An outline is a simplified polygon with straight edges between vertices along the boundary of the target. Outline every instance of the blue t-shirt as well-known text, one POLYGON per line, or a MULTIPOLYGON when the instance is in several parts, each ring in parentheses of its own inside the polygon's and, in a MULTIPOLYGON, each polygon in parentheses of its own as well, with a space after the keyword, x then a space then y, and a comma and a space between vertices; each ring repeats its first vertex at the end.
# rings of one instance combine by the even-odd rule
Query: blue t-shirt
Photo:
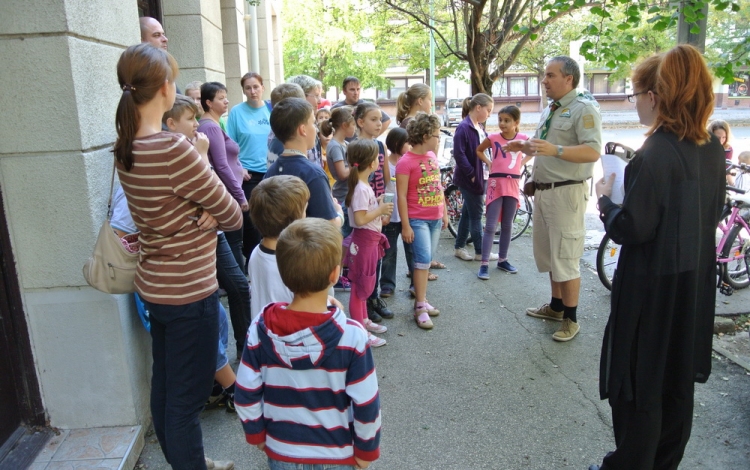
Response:
POLYGON ((252 108, 245 102, 237 105, 230 111, 227 123, 227 135, 240 146, 239 159, 243 168, 251 172, 265 173, 267 168, 268 136, 271 131, 270 124, 270 113, 266 105, 259 108, 252 108))
POLYGON ((336 218, 338 214, 334 206, 329 181, 327 176, 323 169, 303 156, 295 155, 289 156, 280 156, 268 169, 264 178, 265 179, 278 175, 290 175, 299 177, 304 181, 308 188, 310 193, 310 197, 306 212, 306 217, 314 217, 329 220, 336 218))

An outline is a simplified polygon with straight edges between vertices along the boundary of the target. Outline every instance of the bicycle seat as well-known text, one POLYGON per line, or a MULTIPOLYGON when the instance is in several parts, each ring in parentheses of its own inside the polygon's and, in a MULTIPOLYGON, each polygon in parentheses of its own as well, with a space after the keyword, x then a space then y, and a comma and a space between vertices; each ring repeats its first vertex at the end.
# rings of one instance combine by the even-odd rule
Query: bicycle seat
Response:
POLYGON ((729 196, 732 201, 740 202, 741 203, 745 205, 750 205, 750 194, 746 193, 747 194, 736 194, 729 196))

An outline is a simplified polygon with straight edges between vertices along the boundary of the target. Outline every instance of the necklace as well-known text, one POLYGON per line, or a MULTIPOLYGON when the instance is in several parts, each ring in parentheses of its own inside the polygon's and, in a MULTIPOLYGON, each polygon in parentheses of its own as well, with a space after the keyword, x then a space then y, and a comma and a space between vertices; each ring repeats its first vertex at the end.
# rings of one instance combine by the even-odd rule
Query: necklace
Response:
POLYGON ((281 155, 297 155, 305 157, 307 157, 307 154, 298 150, 285 148, 282 153, 281 155))

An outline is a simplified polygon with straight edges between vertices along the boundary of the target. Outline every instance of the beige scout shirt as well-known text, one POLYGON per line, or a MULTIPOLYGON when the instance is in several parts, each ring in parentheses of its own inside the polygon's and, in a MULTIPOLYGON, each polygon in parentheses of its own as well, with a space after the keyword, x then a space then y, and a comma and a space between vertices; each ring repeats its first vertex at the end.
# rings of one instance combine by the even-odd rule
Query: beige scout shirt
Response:
MULTIPOLYGON (((574 89, 559 100, 561 105, 554 113, 551 121, 546 140, 554 145, 573 146, 584 144, 588 145, 600 153, 602 149, 601 122, 600 112, 597 103, 582 96, 578 96, 578 92, 574 89)), ((540 156, 534 157, 533 174, 533 181, 540 183, 551 183, 569 180, 582 181, 593 176, 593 170, 595 162, 587 163, 574 163, 550 156, 540 156)), ((542 129, 551 109, 548 106, 542 114, 534 137, 539 138, 542 129)))

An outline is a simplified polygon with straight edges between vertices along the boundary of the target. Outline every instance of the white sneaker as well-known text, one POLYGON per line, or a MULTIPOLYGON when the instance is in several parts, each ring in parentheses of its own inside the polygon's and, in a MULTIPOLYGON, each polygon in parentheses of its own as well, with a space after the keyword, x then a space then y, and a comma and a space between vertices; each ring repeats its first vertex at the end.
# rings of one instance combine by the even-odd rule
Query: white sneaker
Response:
POLYGON ((377 324, 366 318, 365 323, 365 329, 370 332, 379 334, 384 333, 388 330, 386 326, 377 324))
POLYGON ((454 256, 458 258, 466 261, 470 261, 474 259, 474 256, 468 253, 468 251, 464 248, 459 248, 454 250, 454 256))
MULTIPOLYGON (((494 253, 490 253, 490 255, 488 261, 496 261, 499 259, 498 254, 494 253)), ((476 261, 481 261, 482 259, 482 254, 476 254, 473 259, 476 261)))
POLYGON ((375 348, 383 346, 386 344, 386 340, 383 339, 375 336, 372 334, 368 334, 368 345, 373 348, 375 348))
POLYGON ((235 467, 233 461, 215 461, 209 458, 205 458, 206 467, 210 470, 233 470, 235 467))

